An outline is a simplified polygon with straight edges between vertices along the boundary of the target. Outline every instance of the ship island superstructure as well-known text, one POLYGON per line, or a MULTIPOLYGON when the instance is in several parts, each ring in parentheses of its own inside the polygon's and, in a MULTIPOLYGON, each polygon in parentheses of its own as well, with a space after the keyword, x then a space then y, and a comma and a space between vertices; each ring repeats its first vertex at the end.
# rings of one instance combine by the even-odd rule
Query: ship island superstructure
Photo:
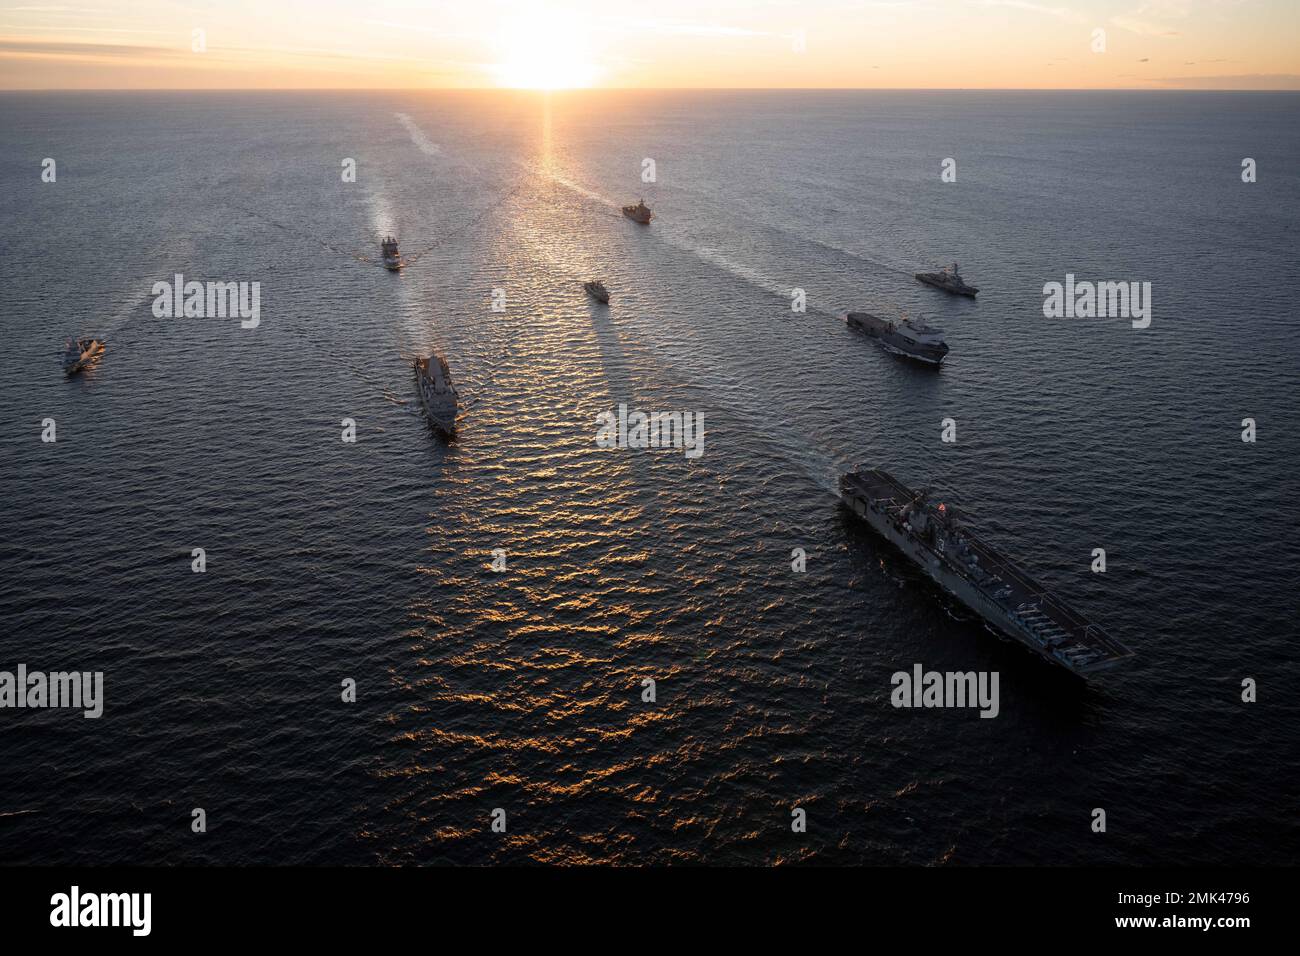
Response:
POLYGON ((1133 656, 1131 651, 1031 578, 1024 570, 982 539, 970 528, 965 515, 953 506, 908 487, 881 469, 867 468, 844 474, 840 480, 841 496, 846 505, 960 603, 980 617, 993 631, 1016 641, 1040 657, 1082 679, 1133 656))

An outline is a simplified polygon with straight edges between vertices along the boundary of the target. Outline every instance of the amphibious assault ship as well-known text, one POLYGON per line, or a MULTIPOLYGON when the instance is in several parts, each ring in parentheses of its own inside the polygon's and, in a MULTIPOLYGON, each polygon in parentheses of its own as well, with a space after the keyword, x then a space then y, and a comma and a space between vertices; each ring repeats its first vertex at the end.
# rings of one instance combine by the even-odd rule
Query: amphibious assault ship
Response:
POLYGON ((879 468, 848 472, 840 478, 840 493, 846 504, 962 605, 979 615, 989 628, 1018 642, 1043 659, 1083 679, 1132 656, 1132 652, 1037 583, 1008 558, 980 539, 966 523, 966 518, 955 507, 933 499, 926 491, 915 492, 879 468))
POLYGON ((923 273, 914 274, 917 280, 955 294, 975 297, 980 289, 969 285, 960 276, 958 264, 954 263, 950 266, 945 266, 939 272, 923 273))

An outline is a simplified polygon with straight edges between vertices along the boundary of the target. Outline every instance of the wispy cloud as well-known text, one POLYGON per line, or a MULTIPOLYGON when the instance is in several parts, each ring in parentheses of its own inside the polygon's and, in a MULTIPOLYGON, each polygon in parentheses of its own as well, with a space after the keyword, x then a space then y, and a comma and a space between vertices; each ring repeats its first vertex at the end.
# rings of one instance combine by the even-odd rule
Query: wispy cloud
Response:
POLYGON ((619 24, 640 31, 645 31, 674 36, 715 37, 765 37, 780 35, 769 31, 761 31, 740 27, 675 19, 637 20, 619 19, 619 24))
MULTIPOLYGON (((1130 10, 1111 17, 1110 22, 1121 29, 1143 36, 1178 36, 1178 31, 1171 29, 1175 24, 1190 17, 1193 10, 1193 0, 1143 0, 1130 10)), ((1214 4, 1222 6, 1222 1, 1214 4)))
POLYGON ((171 47, 86 42, 29 40, 21 39, 0 39, 0 55, 22 55, 95 58, 104 57, 155 57, 176 56, 182 52, 179 48, 171 47))
POLYGON ((1154 81, 1172 86, 1203 89, 1256 90, 1300 90, 1300 74, 1288 73, 1250 73, 1230 75, 1208 75, 1154 78, 1154 81))
POLYGON ((454 32, 442 31, 437 28, 419 24, 367 18, 362 20, 363 24, 391 29, 403 32, 416 32, 436 38, 457 39, 482 39, 479 34, 464 32, 454 32))
POLYGON ((985 7, 1002 7, 1022 10, 1056 18, 1067 22, 1080 23, 1086 21, 1082 15, 1067 7, 1053 7, 1024 0, 967 0, 974 5, 985 7))
POLYGON ((86 14, 102 15, 121 12, 97 8, 91 8, 48 5, 46 6, 20 6, 0 8, 0 13, 21 13, 30 12, 59 15, 68 14, 86 14))
POLYGON ((1178 31, 1171 30, 1167 25, 1154 23, 1123 15, 1119 15, 1111 18, 1110 22, 1121 29, 1141 36, 1158 37, 1170 37, 1178 35, 1178 31))

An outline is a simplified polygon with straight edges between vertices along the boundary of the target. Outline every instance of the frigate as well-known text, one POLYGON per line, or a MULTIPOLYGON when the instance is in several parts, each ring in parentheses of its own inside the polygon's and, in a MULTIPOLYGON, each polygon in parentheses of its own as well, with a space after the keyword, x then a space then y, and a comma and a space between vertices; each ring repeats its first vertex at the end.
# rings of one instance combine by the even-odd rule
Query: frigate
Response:
POLYGON ((643 225, 649 224, 653 216, 652 212, 642 199, 634 206, 626 206, 622 207, 622 211, 625 216, 643 225))
POLYGON ((980 289, 967 284, 960 275, 958 264, 943 267, 939 272, 919 273, 915 274, 915 278, 922 282, 954 294, 975 297, 980 289))
POLYGON ((70 376, 79 372, 94 361, 105 349, 104 343, 99 339, 75 339, 68 342, 64 359, 64 367, 66 374, 70 376))
POLYGON ((405 263, 400 254, 397 240, 391 236, 386 236, 381 243, 381 253, 384 266, 391 271, 399 271, 404 267, 405 263))

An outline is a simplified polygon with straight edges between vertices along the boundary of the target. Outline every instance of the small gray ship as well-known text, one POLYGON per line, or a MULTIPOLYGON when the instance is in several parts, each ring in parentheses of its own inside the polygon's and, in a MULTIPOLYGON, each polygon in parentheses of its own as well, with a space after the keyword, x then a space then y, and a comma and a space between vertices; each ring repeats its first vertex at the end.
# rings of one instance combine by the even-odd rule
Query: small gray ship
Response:
POLYGON ((1011 560, 980 539, 968 526, 966 517, 953 506, 933 499, 926 491, 915 492, 881 469, 863 469, 842 475, 839 490, 845 503, 948 593, 981 618, 990 629, 1016 641, 1046 661, 1084 679, 1132 656, 1132 652, 1034 581, 1011 560))
POLYGON ((953 294, 975 297, 980 289, 965 283, 959 272, 959 267, 956 262, 951 265, 943 267, 939 272, 919 273, 915 274, 915 279, 953 294))
POLYGON ((452 382, 450 370, 444 358, 435 353, 427 358, 417 358, 414 363, 414 374, 421 401, 431 425, 449 439, 454 437, 459 406, 458 394, 452 382))
POLYGON ((626 206, 622 207, 622 211, 625 216, 643 225, 648 225, 653 218, 653 214, 642 198, 636 206, 626 206))
POLYGON ((929 326, 922 318, 895 320, 881 318, 867 313, 849 312, 846 316, 847 324, 878 340, 887 351, 939 367, 949 352, 949 348, 943 338, 942 330, 929 326))
POLYGON ((586 292, 599 302, 603 304, 608 304, 610 300, 610 293, 601 280, 591 280, 583 283, 583 287, 586 292))
POLYGON ((73 376, 93 363, 105 351, 105 344, 100 340, 92 338, 70 340, 67 344, 63 363, 65 372, 69 376, 73 376))
POLYGON ((405 266, 405 262, 400 253, 397 240, 391 236, 386 236, 381 243, 381 253, 383 265, 390 271, 399 271, 405 266))

